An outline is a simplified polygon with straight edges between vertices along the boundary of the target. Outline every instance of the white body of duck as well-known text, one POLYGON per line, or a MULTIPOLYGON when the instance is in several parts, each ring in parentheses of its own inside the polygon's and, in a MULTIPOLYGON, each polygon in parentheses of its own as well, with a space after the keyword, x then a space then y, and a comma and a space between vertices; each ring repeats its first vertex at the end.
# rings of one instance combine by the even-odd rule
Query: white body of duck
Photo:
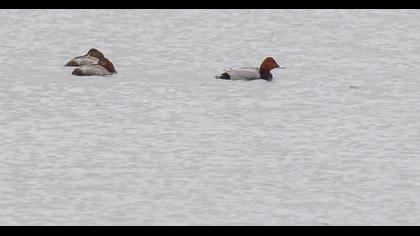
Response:
POLYGON ((280 66, 276 63, 276 62, 272 57, 268 57, 262 62, 260 67, 246 67, 229 70, 221 74, 216 76, 217 79, 232 80, 255 80, 262 79, 266 80, 271 81, 273 77, 271 73, 271 70, 277 68, 285 68, 280 66))
POLYGON ((99 59, 94 57, 88 56, 82 56, 74 58, 65 65, 67 66, 80 66, 96 64, 99 62, 99 59))
POLYGON ((102 76, 111 75, 118 72, 115 69, 113 64, 106 58, 103 58, 99 60, 98 64, 90 65, 84 65, 77 68, 72 72, 73 75, 80 76, 102 76))
POLYGON ((257 67, 245 67, 243 68, 238 68, 226 71, 220 75, 215 77, 219 79, 236 80, 252 80, 261 79, 261 75, 259 72, 259 68, 257 67))
POLYGON ((98 64, 100 59, 103 58, 105 58, 104 54, 102 53, 98 50, 94 48, 91 48, 86 55, 76 57, 69 61, 65 66, 80 66, 89 65, 98 64))

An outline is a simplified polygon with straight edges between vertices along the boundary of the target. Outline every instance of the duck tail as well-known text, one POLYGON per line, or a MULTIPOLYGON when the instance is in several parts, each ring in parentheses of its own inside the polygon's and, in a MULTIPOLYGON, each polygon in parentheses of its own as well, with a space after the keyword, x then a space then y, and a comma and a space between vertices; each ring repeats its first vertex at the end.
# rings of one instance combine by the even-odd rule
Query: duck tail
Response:
POLYGON ((80 65, 76 63, 76 62, 72 60, 70 61, 66 64, 63 66, 76 67, 74 66, 78 66, 80 65))
POLYGON ((223 73, 220 75, 215 76, 216 80, 217 79, 229 80, 230 79, 230 75, 227 73, 223 73))
POLYGON ((78 68, 76 68, 72 73, 72 75, 81 76, 83 75, 82 70, 81 70, 78 68))

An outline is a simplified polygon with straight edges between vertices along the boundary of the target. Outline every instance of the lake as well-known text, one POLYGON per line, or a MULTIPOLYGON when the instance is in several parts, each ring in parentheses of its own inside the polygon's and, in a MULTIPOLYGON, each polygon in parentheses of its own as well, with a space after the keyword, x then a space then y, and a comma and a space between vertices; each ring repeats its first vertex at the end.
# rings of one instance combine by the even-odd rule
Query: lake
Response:
POLYGON ((407 225, 420 223, 420 10, 134 10, 4 10, 0 11, 0 144, 0 225, 407 225), (100 49, 114 64, 119 74, 107 77, 77 77, 71 75, 72 68, 62 66, 72 58, 84 54, 92 47, 100 49), (237 81, 217 80, 213 77, 228 68, 259 65, 266 56, 272 56, 287 69, 273 71, 275 80, 237 81))

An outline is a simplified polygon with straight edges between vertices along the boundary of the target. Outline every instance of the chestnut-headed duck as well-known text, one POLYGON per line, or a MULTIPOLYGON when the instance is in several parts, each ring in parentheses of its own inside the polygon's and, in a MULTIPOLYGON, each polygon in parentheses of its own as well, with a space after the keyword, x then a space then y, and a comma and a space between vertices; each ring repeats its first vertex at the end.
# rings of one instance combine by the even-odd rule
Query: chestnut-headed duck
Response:
POLYGON ((74 66, 72 67, 79 66, 88 65, 97 64, 101 58, 105 58, 104 54, 98 50, 94 48, 91 48, 86 55, 76 57, 69 61, 65 66, 74 66))
POLYGON ((111 75, 117 72, 114 67, 113 63, 108 60, 108 59, 104 57, 99 60, 98 64, 86 65, 81 66, 75 69, 72 73, 73 75, 80 76, 102 76, 111 75))
POLYGON ((271 81, 273 77, 271 73, 271 70, 278 68, 282 69, 286 68, 283 66, 279 66, 275 60, 271 57, 266 57, 263 61, 260 66, 261 67, 246 67, 228 70, 221 74, 216 76, 216 79, 233 80, 254 80, 261 79, 269 81, 271 81))

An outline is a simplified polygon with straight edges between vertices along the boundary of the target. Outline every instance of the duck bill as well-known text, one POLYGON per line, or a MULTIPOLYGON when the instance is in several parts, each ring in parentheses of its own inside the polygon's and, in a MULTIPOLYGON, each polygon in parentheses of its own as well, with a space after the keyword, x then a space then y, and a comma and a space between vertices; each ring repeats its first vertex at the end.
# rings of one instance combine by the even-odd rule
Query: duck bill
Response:
POLYGON ((286 67, 287 66, 280 65, 279 64, 278 69, 285 69, 286 67))

